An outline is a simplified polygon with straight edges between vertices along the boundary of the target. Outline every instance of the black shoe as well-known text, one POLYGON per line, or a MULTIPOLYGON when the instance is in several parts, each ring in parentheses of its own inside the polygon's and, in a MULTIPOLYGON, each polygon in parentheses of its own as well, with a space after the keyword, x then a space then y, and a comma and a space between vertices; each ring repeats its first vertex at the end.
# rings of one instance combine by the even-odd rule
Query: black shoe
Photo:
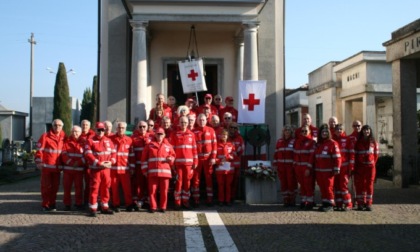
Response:
POLYGON ((102 214, 113 215, 114 213, 114 211, 113 211, 109 208, 105 209, 102 209, 101 212, 102 214))
POLYGON ((223 202, 219 202, 219 206, 223 206, 224 205, 223 202))
POLYGON ((193 202, 193 208, 199 208, 200 206, 199 202, 193 202))
POLYGON ((86 208, 82 205, 74 205, 76 209, 76 210, 81 211, 85 209, 86 208))
POLYGON ((364 209, 365 208, 361 205, 358 205, 357 208, 358 211, 363 211, 364 209))
POLYGON ((71 211, 71 206, 67 205, 64 207, 64 211, 71 211))
POLYGON ((183 205, 182 203, 182 207, 187 210, 192 210, 193 209, 188 203, 184 203, 183 205))
POLYGON ((320 211, 325 212, 330 212, 334 210, 332 206, 326 206, 321 208, 323 209, 320 211))
POLYGON ((116 213, 119 213, 120 212, 120 208, 119 207, 115 207, 114 209, 113 207, 113 211, 116 213))
POLYGON ((153 212, 154 214, 156 210, 152 209, 149 209, 148 212, 153 214, 153 212))
POLYGON ((87 215, 90 217, 97 217, 97 212, 96 211, 92 211, 87 215))
POLYGON ((232 203, 231 202, 227 202, 226 205, 226 206, 231 207, 232 205, 232 203))
POLYGON ((175 211, 180 211, 181 209, 181 205, 175 205, 174 208, 175 211))
POLYGON ((367 205, 365 209, 367 211, 372 211, 373 210, 371 205, 367 205))
POLYGON ((47 207, 42 207, 42 211, 44 212, 48 212, 51 210, 47 207))
POLYGON ((164 209, 160 209, 159 212, 164 213, 167 211, 164 209))
POLYGON ((212 202, 208 202, 206 203, 207 207, 213 207, 213 203, 212 202))
POLYGON ((306 211, 310 210, 313 210, 314 206, 314 204, 312 203, 307 203, 304 208, 304 210, 308 210, 306 211))
POLYGON ((125 212, 133 212, 134 210, 134 206, 132 205, 128 206, 127 206, 125 210, 127 211, 125 212))
POLYGON ((303 201, 300 205, 300 209, 305 209, 306 205, 305 201, 304 203, 303 201))
POLYGON ((53 205, 49 207, 49 211, 52 212, 58 211, 57 210, 55 205, 53 205))

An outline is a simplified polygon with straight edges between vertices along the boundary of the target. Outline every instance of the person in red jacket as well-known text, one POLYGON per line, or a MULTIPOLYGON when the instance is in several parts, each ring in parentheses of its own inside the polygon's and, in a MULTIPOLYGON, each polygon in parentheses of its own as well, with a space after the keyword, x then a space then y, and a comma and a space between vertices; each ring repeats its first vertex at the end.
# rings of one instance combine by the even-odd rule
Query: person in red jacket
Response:
POLYGON ((280 188, 283 199, 284 206, 287 207, 291 206, 292 207, 296 205, 295 201, 297 188, 297 182, 296 177, 293 166, 294 150, 293 145, 294 147, 295 140, 292 129, 290 125, 285 125, 282 130, 283 134, 281 138, 277 140, 273 161, 273 165, 277 166, 278 175, 280 182, 281 188, 280 188))
POLYGON ((165 96, 162 94, 160 93, 156 95, 156 107, 152 108, 149 113, 149 119, 153 119, 156 112, 155 110, 158 108, 163 110, 163 115, 161 116, 167 116, 172 119, 172 110, 165 102, 165 96))
POLYGON ((361 121, 357 120, 354 120, 352 124, 353 131, 349 136, 353 144, 354 145, 355 145, 358 139, 359 135, 361 131, 362 124, 361 121))
POLYGON ((235 154, 236 152, 234 143, 229 140, 229 134, 225 129, 221 134, 221 135, 217 144, 217 152, 216 167, 215 171, 217 180, 218 188, 218 196, 219 206, 223 206, 224 203, 228 206, 232 205, 231 195, 232 185, 234 178, 235 168, 233 162, 235 159, 235 154))
POLYGON ((223 103, 222 96, 220 94, 216 94, 214 97, 213 102, 213 106, 215 106, 217 110, 217 114, 218 116, 220 112, 224 107, 222 103, 223 103))
POLYGON ((312 121, 311 116, 307 113, 306 113, 302 115, 302 127, 296 129, 295 133, 295 137, 298 138, 302 136, 301 132, 300 132, 303 127, 304 126, 308 126, 310 131, 310 137, 316 142, 318 138, 318 129, 314 126, 312 125, 312 121))
POLYGON ((338 121, 337 117, 333 116, 329 118, 328 122, 330 133, 330 134, 335 141, 335 127, 338 123, 338 121))
MULTIPOLYGON (((80 136, 80 141, 82 141, 84 146, 84 144, 88 141, 87 140, 92 138, 95 136, 95 132, 91 128, 91 122, 87 120, 82 120, 81 123, 82 132, 80 136)), ((88 205, 89 200, 90 188, 90 177, 89 168, 87 164, 85 162, 84 175, 84 188, 83 199, 84 205, 88 205)))
POLYGON ((88 163, 90 171, 90 195, 89 199, 90 217, 96 217, 98 206, 98 194, 100 195, 101 209, 101 213, 106 214, 113 214, 113 211, 109 207, 108 203, 110 196, 109 190, 111 181, 110 176, 110 167, 116 163, 116 153, 112 140, 105 136, 105 124, 101 122, 97 122, 95 126, 96 130, 96 135, 91 140, 90 138, 84 148, 86 162, 88 163))
POLYGON ((190 193, 190 181, 192 177, 193 173, 193 169, 197 167, 198 164, 197 147, 195 138, 194 133, 187 129, 188 123, 188 119, 185 115, 179 119, 179 129, 173 132, 170 138, 170 142, 172 145, 176 153, 175 166, 176 173, 178 177, 176 181, 174 190, 175 210, 179 210, 181 207, 181 201, 183 207, 187 209, 192 209, 189 203, 190 193))
POLYGON ((237 196, 237 194, 239 183, 241 168, 241 159, 245 149, 244 141, 242 137, 239 132, 239 126, 236 122, 232 122, 228 127, 228 134, 229 142, 233 143, 235 147, 235 152, 234 159, 232 164, 235 169, 234 170, 234 174, 232 184, 231 195, 231 199, 234 200, 237 196))
POLYGON ((37 143, 37 151, 35 155, 35 160, 37 168, 41 170, 41 187, 42 207, 43 211, 56 211, 56 201, 57 193, 59 188, 60 180, 61 158, 61 154, 66 136, 63 130, 63 122, 59 119, 55 119, 52 123, 52 128, 49 132, 43 133, 37 143))
POLYGON ((111 137, 116 153, 116 162, 111 168, 111 180, 112 202, 115 212, 119 212, 120 202, 120 185, 123 189, 125 208, 127 212, 133 211, 135 205, 132 198, 131 178, 131 174, 134 174, 134 167, 129 165, 134 161, 134 154, 133 149, 132 138, 125 135, 125 133, 127 126, 127 122, 118 122, 116 134, 111 137))
POLYGON ((364 125, 362 128, 355 146, 355 162, 354 177, 355 181, 356 191, 357 210, 361 210, 372 211, 373 193, 373 186, 376 174, 376 164, 378 159, 379 153, 379 148, 378 144, 373 136, 372 128, 368 125, 364 125))
POLYGON ((141 163, 142 161, 142 172, 147 177, 148 183, 148 193, 150 200, 150 205, 149 212, 154 213, 157 209, 157 205, 156 195, 159 190, 159 212, 165 213, 167 206, 167 198, 169 186, 169 182, 172 176, 171 167, 174 163, 175 157, 175 153, 172 146, 165 137, 165 132, 163 128, 158 128, 155 135, 155 139, 146 145, 142 154, 141 163))
POLYGON ((141 163, 142 153, 146 145, 155 137, 151 137, 147 131, 148 126, 146 121, 140 121, 137 125, 137 129, 134 131, 132 136, 131 136, 133 143, 134 161, 130 165, 134 166, 134 173, 132 179, 132 188, 133 200, 136 205, 135 210, 141 209, 147 201, 148 194, 147 190, 148 186, 147 183, 147 179, 142 172, 141 167, 141 163))
POLYGON ((214 114, 218 115, 218 111, 216 106, 212 105, 212 100, 213 98, 211 94, 207 93, 204 97, 204 103, 197 108, 197 114, 205 113, 205 109, 208 108, 209 108, 208 114, 214 114))
POLYGON ((229 96, 225 98, 225 107, 219 111, 219 116, 222 118, 226 112, 227 112, 231 113, 233 122, 237 122, 238 118, 238 111, 233 106, 234 100, 232 96, 229 96))
POLYGON ((310 159, 314 152, 316 143, 311 137, 310 126, 306 125, 301 127, 299 131, 301 135, 300 138, 296 136, 296 140, 294 146, 294 158, 293 165, 295 172, 297 180, 300 186, 300 191, 301 203, 300 205, 301 209, 309 210, 313 209, 314 205, 314 188, 313 184, 315 175, 314 174, 312 163, 310 159))
POLYGON ((342 211, 346 211, 351 210, 353 206, 352 204, 351 195, 348 187, 349 179, 353 171, 354 167, 354 146, 350 138, 345 135, 344 130, 342 124, 337 124, 335 127, 335 139, 339 145, 341 156, 341 162, 340 173, 336 175, 334 180, 335 202, 338 210, 342 211))
POLYGON ((77 126, 73 126, 71 132, 71 136, 65 141, 62 153, 63 169, 63 192, 64 190, 63 198, 63 202, 65 206, 64 211, 71 211, 71 193, 73 184, 74 184, 75 198, 75 206, 77 210, 83 210, 83 179, 85 167, 85 161, 83 157, 84 151, 83 152, 84 141, 80 140, 81 131, 81 127, 77 126))
POLYGON ((312 163, 314 164, 316 181, 321 191, 322 205, 319 209, 320 211, 327 212, 332 211, 335 205, 334 196, 334 179, 336 174, 337 176, 340 172, 341 162, 341 156, 340 149, 337 142, 332 139, 329 128, 328 124, 324 124, 319 128, 321 136, 318 140, 317 146, 314 153, 312 157, 312 163))
POLYGON ((192 194, 194 201, 194 207, 199 207, 200 189, 200 179, 203 172, 204 173, 206 188, 207 199, 206 201, 207 205, 211 206, 213 201, 213 166, 216 161, 217 146, 217 142, 216 135, 214 129, 206 125, 207 121, 205 114, 199 114, 197 121, 198 126, 193 130, 196 140, 197 145, 198 161, 198 166, 194 171, 191 188, 192 194))

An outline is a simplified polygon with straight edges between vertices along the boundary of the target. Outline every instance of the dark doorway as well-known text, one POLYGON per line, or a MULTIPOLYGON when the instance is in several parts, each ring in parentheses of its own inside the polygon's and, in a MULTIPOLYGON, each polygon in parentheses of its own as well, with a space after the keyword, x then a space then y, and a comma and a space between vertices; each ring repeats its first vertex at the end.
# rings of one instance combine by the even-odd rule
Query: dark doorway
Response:
MULTIPOLYGON (((167 80, 168 86, 167 88, 169 97, 171 95, 175 97, 178 105, 183 105, 188 98, 195 96, 195 93, 184 94, 177 64, 167 64, 167 80)), ((198 93, 199 104, 202 104, 204 99, 204 95, 210 92, 213 96, 217 94, 218 86, 218 66, 215 64, 209 64, 204 66, 207 91, 199 92, 198 93)))

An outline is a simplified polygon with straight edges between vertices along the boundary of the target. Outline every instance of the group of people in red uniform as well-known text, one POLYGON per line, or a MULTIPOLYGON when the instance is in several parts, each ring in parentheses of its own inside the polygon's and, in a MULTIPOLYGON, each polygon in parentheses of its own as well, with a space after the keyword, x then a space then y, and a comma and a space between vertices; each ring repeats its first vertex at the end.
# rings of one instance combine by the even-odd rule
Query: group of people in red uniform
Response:
POLYGON ((352 210, 354 206, 357 210, 372 211, 373 193, 373 185, 376 173, 376 164, 379 152, 378 144, 373 136, 372 128, 368 125, 362 126, 361 121, 355 120, 352 125, 354 131, 347 137, 342 124, 338 124, 336 117, 330 117, 328 124, 322 124, 319 129, 312 125, 310 114, 304 114, 302 118, 302 126, 296 129, 288 125, 283 127, 282 136, 277 142, 273 162, 277 166, 284 206, 288 207, 297 205, 295 201, 298 188, 300 189, 300 208, 310 210, 316 206, 314 199, 315 184, 318 184, 321 194, 322 204, 319 208, 320 211, 328 212, 333 210, 344 211, 352 210), (353 204, 349 188, 349 180, 353 175, 356 204, 353 204))
POLYGON ((244 142, 239 133, 237 121, 237 111, 233 107, 233 97, 226 97, 226 107, 221 106, 221 95, 214 96, 219 101, 212 104, 212 94, 207 94, 203 105, 198 107, 190 104, 190 99, 184 105, 177 107, 173 97, 168 97, 169 104, 165 103, 165 97, 159 93, 156 97, 157 105, 150 112, 148 120, 138 122, 131 136, 124 135, 128 125, 124 122, 118 122, 116 132, 112 132, 112 123, 108 121, 96 123, 93 131, 89 121, 83 120, 80 126, 73 126, 69 137, 62 131, 63 123, 59 118, 53 121, 51 130, 41 136, 37 144, 38 149, 34 160, 41 171, 41 185, 42 207, 43 211, 56 211, 56 197, 60 183, 61 170, 63 172, 64 210, 69 212, 72 208, 71 194, 73 185, 75 194, 74 207, 80 211, 88 204, 90 216, 96 216, 98 211, 104 214, 113 214, 120 211, 121 206, 120 187, 124 196, 125 210, 130 212, 142 208, 145 202, 149 202, 149 212, 165 212, 167 208, 168 194, 171 179, 175 179, 174 192, 174 210, 200 207, 200 180, 203 173, 206 190, 206 205, 213 205, 213 175, 217 179, 219 205, 226 205, 230 206, 236 195, 240 170, 240 158, 244 150, 244 142), (174 120, 178 124, 171 124, 174 120))

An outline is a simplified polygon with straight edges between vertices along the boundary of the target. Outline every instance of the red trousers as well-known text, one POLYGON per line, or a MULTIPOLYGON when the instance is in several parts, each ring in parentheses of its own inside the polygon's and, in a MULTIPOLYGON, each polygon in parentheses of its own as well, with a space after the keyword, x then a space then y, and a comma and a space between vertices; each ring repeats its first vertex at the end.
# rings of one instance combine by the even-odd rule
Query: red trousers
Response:
POLYGON ((229 203, 231 200, 231 194, 232 184, 234 177, 234 173, 230 173, 228 174, 216 174, 217 181, 218 185, 218 201, 220 202, 224 202, 229 203))
POLYGON ((92 211, 96 211, 98 207, 98 202, 97 204, 98 196, 99 192, 102 209, 106 209, 109 208, 108 202, 110 197, 109 191, 111 182, 110 173, 110 169, 90 169, 90 190, 89 203, 89 207, 92 211))
POLYGON ((57 191, 58 193, 60 182, 60 172, 54 169, 54 171, 51 171, 47 168, 43 168, 41 171, 41 191, 42 203, 42 207, 55 207, 56 205, 57 191))
POLYGON ((167 198, 170 178, 164 177, 160 177, 150 176, 152 177, 148 177, 148 189, 150 201, 150 209, 155 210, 157 210, 157 202, 156 197, 158 190, 159 192, 159 209, 166 210, 167 206, 167 198))
POLYGON ((136 201, 146 201, 147 199, 147 195, 148 181, 147 177, 144 176, 141 170, 141 168, 136 168, 134 175, 131 182, 132 188, 132 192, 133 200, 136 201))
POLYGON ((373 194, 374 182, 376 174, 376 170, 375 166, 369 165, 367 166, 361 166, 355 167, 354 179, 355 183, 356 191, 356 198, 357 204, 362 206, 365 205, 369 206, 372 205, 373 199, 373 194))
POLYGON ((281 193, 283 197, 284 204, 295 204, 295 200, 297 188, 297 182, 295 173, 294 169, 292 165, 287 165, 281 164, 283 165, 278 166, 277 170, 278 174, 278 177, 280 181, 280 187, 281 193))
POLYGON ((193 170, 193 175, 191 185, 192 196, 195 202, 197 203, 199 202, 200 194, 200 180, 202 172, 204 172, 206 186, 207 202, 208 203, 212 202, 213 198, 213 180, 212 173, 209 172, 212 168, 210 164, 209 165, 209 160, 199 160, 199 163, 197 168, 193 170))
POLYGON ((307 166, 295 166, 295 172, 297 180, 300 186, 300 190, 301 202, 304 203, 313 203, 314 201, 314 178, 313 171, 308 175, 310 176, 305 176, 305 172, 307 168, 307 166))
POLYGON ((316 181, 320 189, 322 202, 332 206, 335 206, 334 195, 333 186, 334 188, 334 178, 335 176, 332 171, 330 172, 322 172, 316 171, 316 181))
POLYGON ((111 183, 112 199, 112 203, 114 207, 119 207, 120 205, 120 200, 119 189, 121 184, 121 188, 122 187, 124 195, 124 202, 126 207, 130 206, 133 202, 131 188, 131 176, 130 171, 126 171, 125 173, 120 174, 115 170, 111 170, 111 183))
POLYGON ((192 179, 193 173, 192 166, 190 165, 176 165, 176 172, 178 176, 178 178, 175 184, 174 193, 174 197, 175 205, 180 205, 182 199, 182 203, 187 204, 188 204, 190 196, 190 180, 192 179))
POLYGON ((63 202, 65 206, 71 206, 72 202, 71 197, 71 193, 73 184, 74 184, 75 198, 75 204, 79 206, 83 205, 83 185, 84 171, 70 170, 64 170, 63 179, 63 192, 64 190, 63 198, 63 202))
POLYGON ((335 176, 334 180, 335 202, 338 207, 340 207, 344 206, 348 208, 352 208, 351 195, 349 192, 348 186, 349 180, 349 174, 348 167, 343 165, 340 169, 340 173, 336 175, 335 176))
POLYGON ((240 176, 240 167, 236 167, 233 169, 235 169, 234 171, 232 183, 231 190, 231 199, 235 199, 236 198, 239 184, 240 176))

